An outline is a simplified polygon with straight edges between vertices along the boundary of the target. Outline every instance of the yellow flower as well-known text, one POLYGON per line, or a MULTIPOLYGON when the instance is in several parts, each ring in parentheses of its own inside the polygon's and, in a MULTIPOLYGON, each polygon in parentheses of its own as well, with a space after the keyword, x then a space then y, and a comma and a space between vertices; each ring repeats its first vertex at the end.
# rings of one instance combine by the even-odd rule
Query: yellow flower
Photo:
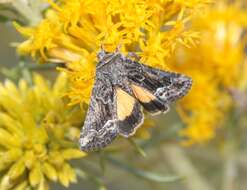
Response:
POLYGON ((25 80, 20 80, 18 86, 8 80, 0 84, 0 172, 0 190, 7 190, 14 189, 23 190, 29 188, 41 190, 49 190, 48 181, 56 181, 67 187, 72 182, 76 182, 76 175, 74 169, 68 162, 69 160, 84 157, 85 153, 80 151, 76 146, 79 133, 79 127, 81 124, 83 114, 78 108, 66 106, 65 100, 61 97, 67 88, 67 77, 62 73, 56 80, 53 86, 49 85, 40 75, 35 74, 33 78, 33 86, 29 86, 25 80))
POLYGON ((148 139, 150 138, 150 134, 148 129, 151 128, 155 127, 155 122, 149 118, 145 118, 144 120, 144 124, 143 122, 141 130, 138 130, 136 133, 135 137, 143 139, 148 139))
POLYGON ((201 14, 197 15, 193 20, 192 25, 193 29, 201 32, 201 38, 199 46, 190 49, 178 48, 170 64, 171 68, 189 75, 193 78, 194 83, 191 93, 182 100, 178 110, 184 121, 188 126, 180 133, 187 138, 186 144, 200 143, 208 140, 215 136, 215 130, 224 123, 224 120, 233 103, 229 91, 231 89, 237 89, 242 90, 247 87, 247 68, 246 64, 247 58, 245 51, 247 36, 245 32, 247 28, 247 11, 240 8, 238 3, 234 3, 230 5, 223 1, 217 1, 217 3, 201 14))
POLYGON ((121 52, 135 52, 141 57, 141 61, 149 65, 161 68, 167 68, 167 60, 178 43, 189 46, 194 44, 194 40, 198 38, 198 34, 186 29, 186 23, 197 9, 210 1, 208 0, 121 0, 71 0, 69 1, 61 0, 56 3, 49 0, 51 7, 46 13, 45 17, 38 26, 30 28, 22 27, 16 24, 16 27, 19 32, 28 37, 28 40, 22 43, 18 49, 20 54, 30 54, 43 60, 60 60, 67 63, 67 68, 63 70, 68 73, 69 78, 72 85, 68 94, 72 104, 83 103, 87 103, 89 99, 95 73, 95 65, 97 61, 96 55, 101 45, 108 51, 114 51, 117 46, 121 45, 121 52))

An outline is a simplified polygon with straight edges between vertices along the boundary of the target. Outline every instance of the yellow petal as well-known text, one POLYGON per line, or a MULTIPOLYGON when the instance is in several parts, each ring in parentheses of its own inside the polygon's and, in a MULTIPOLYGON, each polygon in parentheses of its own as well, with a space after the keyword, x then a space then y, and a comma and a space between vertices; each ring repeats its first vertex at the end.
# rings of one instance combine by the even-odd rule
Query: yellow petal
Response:
POLYGON ((29 169, 31 169, 33 166, 36 160, 35 156, 33 151, 26 151, 24 156, 25 166, 29 169))
POLYGON ((77 180, 76 175, 74 170, 69 164, 65 164, 63 169, 64 173, 66 173, 69 179, 69 181, 74 183, 78 181, 77 180))
POLYGON ((8 80, 6 80, 4 84, 6 89, 11 95, 12 96, 19 97, 19 93, 15 85, 12 81, 8 80))
POLYGON ((38 190, 49 190, 49 187, 45 179, 43 179, 39 185, 38 190))
POLYGON ((2 158, 0 161, 0 171, 2 171, 8 168, 9 166, 9 164, 6 164, 2 158))
POLYGON ((14 27, 18 30, 16 31, 18 31, 23 35, 27 36, 27 37, 31 35, 32 35, 34 29, 20 26, 17 22, 13 22, 14 27))
POLYGON ((45 164, 44 162, 43 168, 43 172, 46 176, 48 178, 53 181, 57 181, 57 173, 55 169, 50 163, 46 162, 45 164))
POLYGON ((6 162, 4 163, 10 163, 14 161, 15 161, 21 157, 23 153, 21 149, 10 149, 9 151, 5 152, 3 156, 2 155, 2 160, 6 162))
POLYGON ((49 156, 50 156, 49 160, 51 164, 52 163, 55 167, 56 165, 56 168, 61 168, 64 162, 64 158, 62 157, 60 152, 56 151, 51 151, 49 156))
POLYGON ((41 170, 40 163, 37 163, 32 169, 29 175, 29 180, 31 185, 34 187, 40 183, 43 178, 43 175, 41 170))
POLYGON ((28 183, 27 181, 23 181, 23 182, 17 185, 13 190, 26 190, 28 183))
POLYGON ((6 176, 2 177, 0 187, 1 190, 8 190, 14 185, 10 183, 12 182, 11 181, 9 176, 8 175, 4 175, 6 176))
POLYGON ((137 131, 136 136, 137 137, 141 138, 142 139, 146 139, 144 140, 150 139, 150 135, 149 131, 145 128, 140 129, 142 130, 137 131))
POLYGON ((62 72, 64 73, 62 73, 58 76, 54 85, 53 86, 53 93, 57 96, 62 96, 64 92, 64 91, 66 88, 67 81, 67 77, 66 73, 62 72))
POLYGON ((69 186, 70 178, 69 173, 66 172, 68 172, 68 168, 67 164, 63 164, 63 165, 60 171, 58 172, 58 176, 59 180, 63 186, 67 187, 69 186))
POLYGON ((47 81, 45 80, 44 79, 41 75, 37 74, 34 74, 34 79, 33 79, 35 84, 37 87, 37 89, 39 89, 43 91, 44 92, 49 92, 49 86, 47 81))
POLYGON ((62 155, 65 160, 69 160, 74 159, 81 158, 87 155, 88 154, 84 152, 77 149, 66 149, 62 151, 62 155))
POLYGON ((19 88, 22 95, 28 94, 27 93, 29 89, 28 88, 28 84, 27 83, 24 79, 20 79, 18 85, 19 88))
POLYGON ((16 147, 20 147, 21 144, 18 138, 17 139, 13 136, 7 131, 1 128, 0 129, 0 144, 5 147, 12 147, 10 146, 16 147))
POLYGON ((20 160, 14 164, 13 164, 8 173, 8 175, 12 180, 15 179, 20 176, 24 173, 25 169, 24 161, 22 159, 20 160))
POLYGON ((0 125, 2 126, 10 132, 19 136, 20 137, 24 136, 23 135, 22 130, 21 132, 21 127, 19 122, 15 120, 6 113, 0 113, 0 125))
MULTIPOLYGON (((72 127, 70 128, 69 129, 67 133, 68 138, 74 141, 77 141, 75 140, 79 139, 80 135, 80 130, 78 128, 72 127)), ((82 114, 80 114, 80 117, 82 117, 82 114)), ((76 119, 72 120, 75 121, 75 120, 76 119)), ((75 117, 75 114, 74 115, 75 117)))

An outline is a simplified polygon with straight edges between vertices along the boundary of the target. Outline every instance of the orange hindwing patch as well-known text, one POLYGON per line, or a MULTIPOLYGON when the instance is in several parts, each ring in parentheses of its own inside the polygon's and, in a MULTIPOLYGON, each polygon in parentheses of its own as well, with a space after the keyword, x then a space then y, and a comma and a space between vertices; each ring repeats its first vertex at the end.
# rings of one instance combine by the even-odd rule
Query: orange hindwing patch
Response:
POLYGON ((132 89, 136 98, 141 102, 146 103, 150 103, 150 102, 155 100, 156 98, 155 96, 143 88, 134 84, 131 84, 132 89))
POLYGON ((119 120, 124 120, 129 116, 130 116, 134 108, 134 106, 136 102, 134 98, 124 91, 122 89, 118 88, 116 89, 117 97, 117 115, 119 120))

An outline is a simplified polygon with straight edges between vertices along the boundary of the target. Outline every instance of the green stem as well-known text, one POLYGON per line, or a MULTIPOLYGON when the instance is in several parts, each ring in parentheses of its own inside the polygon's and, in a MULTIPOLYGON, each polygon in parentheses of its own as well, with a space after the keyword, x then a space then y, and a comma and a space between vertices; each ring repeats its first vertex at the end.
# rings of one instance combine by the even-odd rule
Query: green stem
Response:
POLYGON ((229 118, 226 122, 225 131, 226 129, 226 137, 223 149, 223 160, 224 158, 223 167, 222 186, 222 190, 233 190, 238 189, 237 186, 236 181, 238 173, 237 158, 236 159, 237 154, 237 150, 238 146, 239 138, 236 132, 237 132, 239 124, 239 117, 238 113, 234 107, 229 113, 229 118))
POLYGON ((33 83, 32 79, 32 75, 30 71, 26 66, 27 64, 26 65, 25 61, 20 61, 19 64, 22 75, 23 78, 27 81, 29 85, 32 85, 33 83))
POLYGON ((33 7, 41 6, 41 2, 38 0, 30 0, 33 2, 30 4, 34 6, 29 6, 27 1, 21 0, 15 0, 11 2, 13 3, 12 4, 15 9, 28 21, 30 25, 35 25, 40 22, 40 21, 42 18, 41 10, 33 7), (34 5, 35 3, 35 6, 34 5))
POLYGON ((98 178, 94 176, 87 173, 80 169, 75 169, 77 175, 83 179, 89 180, 93 182, 95 184, 96 184, 99 190, 107 190, 107 189, 104 185, 101 179, 98 178))
POLYGON ((183 179, 183 177, 177 176, 165 176, 161 175, 151 172, 149 172, 135 168, 121 161, 115 159, 109 156, 106 157, 106 158, 111 164, 128 172, 136 176, 137 177, 156 182, 166 183, 175 182, 179 180, 183 179))
POLYGON ((128 140, 133 147, 135 148, 136 152, 140 154, 142 157, 146 157, 147 156, 144 150, 131 138, 128 139, 128 140))
POLYGON ((223 163, 223 171, 222 186, 222 190, 233 190, 238 189, 237 186, 236 182, 237 176, 238 171, 237 166, 235 155, 235 146, 231 142, 227 142, 225 145, 224 150, 224 155, 225 159, 223 163))
POLYGON ((33 64, 27 64, 26 67, 31 70, 54 70, 58 67, 62 67, 64 65, 62 64, 49 63, 45 64, 35 64, 31 63, 33 64))
POLYGON ((185 176, 186 180, 183 181, 186 188, 186 189, 191 190, 212 190, 214 189, 207 181, 204 177, 200 175, 196 168, 191 161, 185 154, 183 150, 177 146, 171 145, 163 148, 163 152, 167 160, 172 167, 177 173, 177 174, 181 176, 185 176))

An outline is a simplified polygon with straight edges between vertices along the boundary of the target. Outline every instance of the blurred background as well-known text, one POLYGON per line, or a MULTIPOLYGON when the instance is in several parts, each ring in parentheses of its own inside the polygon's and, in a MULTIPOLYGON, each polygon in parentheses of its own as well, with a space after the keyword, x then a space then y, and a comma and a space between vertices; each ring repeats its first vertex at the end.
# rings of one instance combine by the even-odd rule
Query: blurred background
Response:
MULTIPOLYGON (((1 188, 23 190, 30 189, 49 189, 60 190, 64 189, 79 190, 83 189, 90 190, 103 189, 116 190, 134 189, 153 190, 185 190, 246 190, 247 184, 246 178, 247 174, 247 93, 246 89, 247 79, 247 45, 247 18, 247 1, 226 1, 207 2, 203 7, 198 8, 197 13, 192 15, 185 27, 197 32, 197 36, 193 41, 193 45, 188 48, 182 43, 190 44, 184 41, 176 46, 170 57, 165 60, 169 69, 184 73, 192 77, 194 81, 193 88, 190 94, 176 104, 172 104, 169 113, 156 116, 147 115, 144 128, 148 131, 141 132, 135 137, 128 140, 119 137, 111 148, 104 151, 92 153, 80 159, 69 161, 77 176, 77 182, 68 186, 63 183, 63 178, 58 175, 58 179, 52 180, 44 174, 41 178, 46 180, 43 186, 32 183, 32 176, 29 172, 30 168, 23 169, 26 173, 16 181, 10 178, 6 181, 6 174, 10 175, 9 170, 0 164, 0 172, 1 188), (15 185, 21 183, 26 180, 25 185, 15 185)), ((20 79, 28 80, 26 75, 23 71, 27 68, 29 73, 36 72, 41 74, 51 87, 58 75, 59 71, 55 67, 65 67, 56 62, 54 67, 48 64, 37 64, 38 60, 27 55, 17 52, 17 47, 28 38, 22 35, 19 28, 13 26, 13 21, 17 22, 22 26, 36 26, 42 18, 49 5, 41 1, 35 0, 36 4, 27 0, 0 1, 0 55, 1 59, 0 72, 1 86, 0 91, 3 95, 3 87, 7 79, 17 84, 20 79), (32 19, 22 11, 21 4, 25 7, 36 11, 32 19), (31 8, 35 5, 36 9, 31 8)), ((0 143, 0 162, 4 163, 6 147, 0 143)), ((0 128, 5 129, 6 121, 0 118, 0 128)), ((85 113, 81 113, 81 120, 78 125, 78 130, 82 125, 85 113)), ((7 112, 0 103, 1 114, 7 112)), ((76 109, 83 109, 83 106, 76 105, 76 109)), ((36 37, 28 35, 29 40, 36 37)), ((192 1, 186 1, 191 4, 186 6, 192 6, 192 1)), ((171 21, 176 17, 172 16, 171 21)), ((24 103, 20 104, 25 107, 24 103)))
MULTIPOLYGON (((10 23, 6 24, 1 23, 1 33, 2 31, 1 40, 2 40, 1 47, 1 57, 3 58, 3 62, 0 64, 8 67, 10 67, 16 65, 18 62, 18 57, 16 54, 15 48, 11 47, 10 44, 12 42, 16 40, 16 39, 20 40, 21 38, 21 37, 16 31, 10 23)), ((2 77, 4 76, 0 76, 2 77)), ((4 78, 0 78, 2 79, 4 78)))

